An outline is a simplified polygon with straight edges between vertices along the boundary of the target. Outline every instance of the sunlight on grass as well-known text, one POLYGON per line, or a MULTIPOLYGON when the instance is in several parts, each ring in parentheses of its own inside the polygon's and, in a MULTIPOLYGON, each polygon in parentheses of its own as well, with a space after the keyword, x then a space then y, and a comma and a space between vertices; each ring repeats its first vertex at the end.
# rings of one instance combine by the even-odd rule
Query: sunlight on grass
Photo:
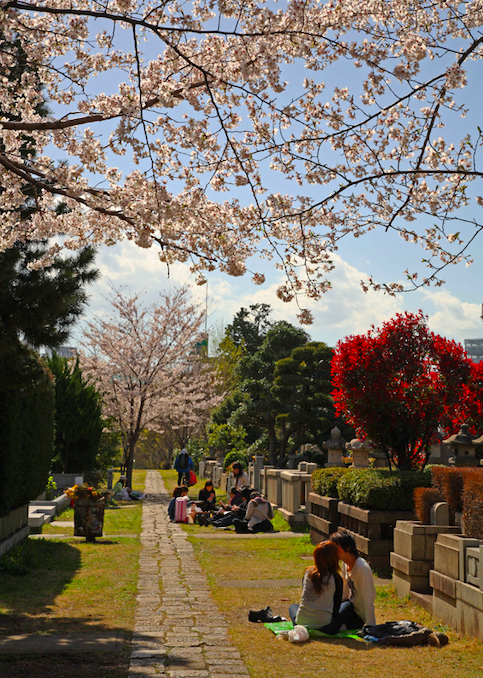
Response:
MULTIPOLYGON (((310 562, 314 547, 308 536, 294 539, 221 539, 213 540, 190 538, 198 558, 208 577, 215 601, 227 620, 233 641, 239 649, 250 671, 251 678, 283 678, 290 676, 305 678, 347 678, 360 675, 366 678, 385 678, 390 675, 400 678, 479 678, 483 675, 483 645, 477 641, 466 639, 449 630, 450 644, 444 648, 421 647, 411 648, 383 648, 355 640, 336 639, 312 640, 307 644, 295 645, 279 640, 262 625, 248 622, 248 612, 270 606, 276 614, 288 617, 288 608, 291 603, 300 602, 302 574, 310 562), (273 586, 273 581, 300 578, 300 584, 293 586, 273 586), (254 581, 250 586, 241 584, 248 580, 254 581), (269 586, 260 580, 272 580, 269 586)), ((397 599, 393 586, 378 587, 376 614, 378 623, 392 620, 409 619, 440 630, 440 625, 421 608, 410 601, 397 599)))

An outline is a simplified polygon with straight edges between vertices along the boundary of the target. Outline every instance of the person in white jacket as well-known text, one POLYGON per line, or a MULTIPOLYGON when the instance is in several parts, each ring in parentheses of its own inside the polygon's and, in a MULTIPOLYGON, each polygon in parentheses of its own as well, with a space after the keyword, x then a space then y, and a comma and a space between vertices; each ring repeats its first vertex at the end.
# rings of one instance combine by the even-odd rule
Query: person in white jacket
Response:
POLYGON ((341 530, 329 537, 337 545, 338 555, 343 564, 341 570, 342 576, 345 581, 348 598, 341 604, 339 613, 331 626, 330 633, 337 633, 344 624, 346 629, 359 629, 365 624, 372 625, 376 624, 374 603, 375 604, 376 593, 372 571, 367 561, 360 556, 354 539, 349 532, 341 530))
POLYGON ((259 492, 253 491, 250 495, 250 500, 248 503, 244 520, 234 519, 233 524, 237 533, 258 532, 267 532, 273 530, 273 526, 271 520, 273 517, 273 510, 270 502, 262 498, 259 492))

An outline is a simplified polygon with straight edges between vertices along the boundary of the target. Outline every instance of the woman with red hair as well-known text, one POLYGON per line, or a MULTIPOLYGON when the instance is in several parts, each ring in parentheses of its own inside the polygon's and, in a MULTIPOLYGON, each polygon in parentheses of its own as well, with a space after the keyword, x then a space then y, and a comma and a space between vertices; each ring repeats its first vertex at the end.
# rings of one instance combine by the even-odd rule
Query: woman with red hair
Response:
POLYGON ((314 564, 306 569, 303 579, 303 586, 302 597, 300 605, 294 604, 289 607, 289 614, 294 624, 302 625, 309 629, 314 629, 325 631, 325 627, 329 627, 333 618, 338 614, 342 596, 342 581, 339 571, 338 549, 335 543, 331 541, 325 541, 318 544, 313 552, 314 564))

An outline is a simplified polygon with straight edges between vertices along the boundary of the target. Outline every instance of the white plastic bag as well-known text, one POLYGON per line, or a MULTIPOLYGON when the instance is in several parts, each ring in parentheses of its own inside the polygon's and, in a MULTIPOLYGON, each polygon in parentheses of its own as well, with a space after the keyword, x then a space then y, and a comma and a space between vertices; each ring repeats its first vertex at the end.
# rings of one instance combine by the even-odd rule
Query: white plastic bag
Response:
POLYGON ((293 643, 299 643, 306 642, 309 638, 309 633, 305 626, 300 625, 296 625, 293 630, 290 630, 288 634, 288 640, 293 643))

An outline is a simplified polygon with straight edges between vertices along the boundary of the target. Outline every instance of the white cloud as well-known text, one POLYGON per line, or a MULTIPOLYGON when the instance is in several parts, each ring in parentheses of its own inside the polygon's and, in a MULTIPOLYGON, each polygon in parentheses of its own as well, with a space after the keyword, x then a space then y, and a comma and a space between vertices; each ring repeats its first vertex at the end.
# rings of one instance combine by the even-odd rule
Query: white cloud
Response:
MULTIPOLYGON (((299 303, 313 312, 314 324, 305 328, 314 340, 321 340, 333 346, 347 335, 365 333, 372 325, 379 326, 399 312, 423 310, 429 317, 429 324, 432 330, 461 342, 466 338, 482 336, 479 304, 463 302, 448 290, 438 291, 425 290, 395 297, 373 292, 363 293, 359 282, 367 277, 367 272, 359 270, 334 253, 335 270, 330 274, 332 289, 317 301, 302 298, 299 303)), ((85 318, 109 312, 109 302, 104 298, 110 295, 110 282, 116 287, 124 287, 134 293, 144 291, 146 303, 157 302, 159 292, 181 285, 188 285, 200 306, 205 304, 206 286, 197 286, 187 263, 177 263, 169 267, 160 262, 155 249, 141 249, 128 240, 111 247, 100 248, 96 262, 102 277, 89 291, 91 298, 85 318)), ((276 290, 282 279, 280 274, 267 275, 268 282, 262 286, 254 286, 248 275, 242 278, 233 278, 216 272, 208 274, 208 322, 209 326, 225 327, 241 307, 256 303, 267 303, 273 308, 273 320, 286 320, 296 325, 298 309, 295 303, 283 303, 276 295, 276 290)), ((76 332, 76 339, 82 334, 82 324, 76 332)))
POLYGON ((433 305, 435 310, 429 317, 428 323, 431 330, 437 333, 463 343, 465 339, 482 337, 482 322, 480 318, 481 308, 480 304, 464 302, 459 299, 448 290, 443 290, 433 291, 427 290, 422 293, 425 299, 433 305))

